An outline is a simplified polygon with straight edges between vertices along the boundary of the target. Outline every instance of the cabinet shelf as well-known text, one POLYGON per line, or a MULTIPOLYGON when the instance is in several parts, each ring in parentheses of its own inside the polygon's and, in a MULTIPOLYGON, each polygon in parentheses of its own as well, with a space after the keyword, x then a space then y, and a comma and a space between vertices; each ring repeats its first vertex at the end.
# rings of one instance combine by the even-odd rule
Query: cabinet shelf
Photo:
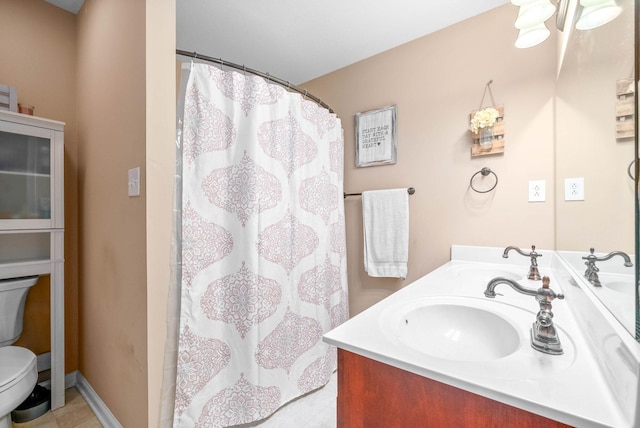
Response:
POLYGON ((41 275, 50 274, 52 270, 51 265, 54 260, 46 259, 34 259, 30 260, 18 260, 11 262, 4 261, 0 262, 0 279, 13 278, 35 275, 41 275))
POLYGON ((38 173, 31 172, 15 171, 0 170, 0 175, 9 175, 22 176, 35 177, 50 178, 51 176, 50 174, 38 173))
MULTIPOLYGON (((51 339, 51 410, 65 405, 64 388, 65 384, 64 301, 64 169, 64 123, 56 121, 0 110, 0 279, 37 275, 50 275, 51 339)), ((25 323, 32 321, 25 318, 25 323)))

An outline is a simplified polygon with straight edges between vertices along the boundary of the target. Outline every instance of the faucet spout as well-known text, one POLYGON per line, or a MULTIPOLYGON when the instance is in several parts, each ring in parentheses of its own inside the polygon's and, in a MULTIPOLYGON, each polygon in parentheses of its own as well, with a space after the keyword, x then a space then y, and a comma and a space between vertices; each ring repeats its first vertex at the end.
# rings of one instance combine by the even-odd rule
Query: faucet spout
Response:
POLYGON ((530 257, 531 261, 530 268, 528 274, 528 279, 533 280, 540 280, 541 278, 540 274, 538 269, 537 258, 543 255, 535 251, 535 245, 531 245, 531 253, 526 253, 519 248, 515 246, 510 246, 506 247, 503 253, 502 258, 508 258, 508 253, 513 250, 526 257, 530 257))
POLYGON ((537 290, 528 288, 521 285, 514 280, 507 278, 501 277, 497 277, 490 280, 484 292, 484 295, 489 298, 495 298, 496 295, 495 290, 496 286, 500 284, 506 284, 510 286, 515 290, 523 294, 534 296, 538 295, 537 294, 537 290))
POLYGON ((615 256, 621 256, 624 260, 624 266, 626 267, 630 267, 634 266, 630 259, 629 255, 622 251, 614 251, 603 257, 601 261, 605 261, 610 259, 614 257, 615 256))

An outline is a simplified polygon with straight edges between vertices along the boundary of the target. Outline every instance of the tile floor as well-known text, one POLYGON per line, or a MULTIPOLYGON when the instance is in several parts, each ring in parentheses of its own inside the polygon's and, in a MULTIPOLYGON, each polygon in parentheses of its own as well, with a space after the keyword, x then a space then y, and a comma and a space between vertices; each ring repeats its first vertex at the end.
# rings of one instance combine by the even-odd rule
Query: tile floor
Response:
MULTIPOLYGON (((327 385, 320 389, 294 400, 283 407, 269 418, 255 423, 236 426, 236 428, 248 428, 252 427, 269 428, 295 427, 316 428, 336 428, 336 420, 337 376, 335 372, 327 385)), ((51 411, 36 419, 25 423, 13 423, 13 428, 98 428, 102 426, 76 388, 70 388, 65 391, 66 403, 64 407, 51 411)))
POLYGON ((68 388, 65 392, 66 405, 53 411, 49 411, 42 416, 29 422, 21 423, 13 423, 13 428, 101 428, 102 426, 90 408, 80 394, 76 388, 68 388))

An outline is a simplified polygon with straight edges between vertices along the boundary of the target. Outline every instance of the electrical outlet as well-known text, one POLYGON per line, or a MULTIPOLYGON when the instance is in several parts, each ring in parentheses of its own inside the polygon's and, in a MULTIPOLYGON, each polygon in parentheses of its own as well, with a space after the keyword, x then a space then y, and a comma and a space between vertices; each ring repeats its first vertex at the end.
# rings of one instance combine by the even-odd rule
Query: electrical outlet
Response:
POLYGON ((565 201, 580 201, 584 200, 584 178, 565 178, 565 201))
POLYGON ((140 196, 140 167, 136 167, 128 170, 128 196, 140 196))
POLYGON ((529 180, 529 185, 528 202, 544 202, 546 199, 546 189, 545 180, 529 180))

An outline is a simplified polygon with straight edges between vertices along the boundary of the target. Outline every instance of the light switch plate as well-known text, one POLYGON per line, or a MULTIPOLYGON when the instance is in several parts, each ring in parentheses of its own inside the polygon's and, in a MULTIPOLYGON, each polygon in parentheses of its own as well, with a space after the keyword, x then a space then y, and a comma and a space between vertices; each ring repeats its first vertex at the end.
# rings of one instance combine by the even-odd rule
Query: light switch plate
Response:
POLYGON ((584 178, 565 178, 565 201, 580 201, 584 200, 585 196, 584 189, 584 178))
POLYGON ((546 185, 545 180, 529 180, 529 185, 528 202, 544 202, 546 199, 546 185))
POLYGON ((128 170, 128 196, 140 196, 140 167, 136 167, 128 170))

